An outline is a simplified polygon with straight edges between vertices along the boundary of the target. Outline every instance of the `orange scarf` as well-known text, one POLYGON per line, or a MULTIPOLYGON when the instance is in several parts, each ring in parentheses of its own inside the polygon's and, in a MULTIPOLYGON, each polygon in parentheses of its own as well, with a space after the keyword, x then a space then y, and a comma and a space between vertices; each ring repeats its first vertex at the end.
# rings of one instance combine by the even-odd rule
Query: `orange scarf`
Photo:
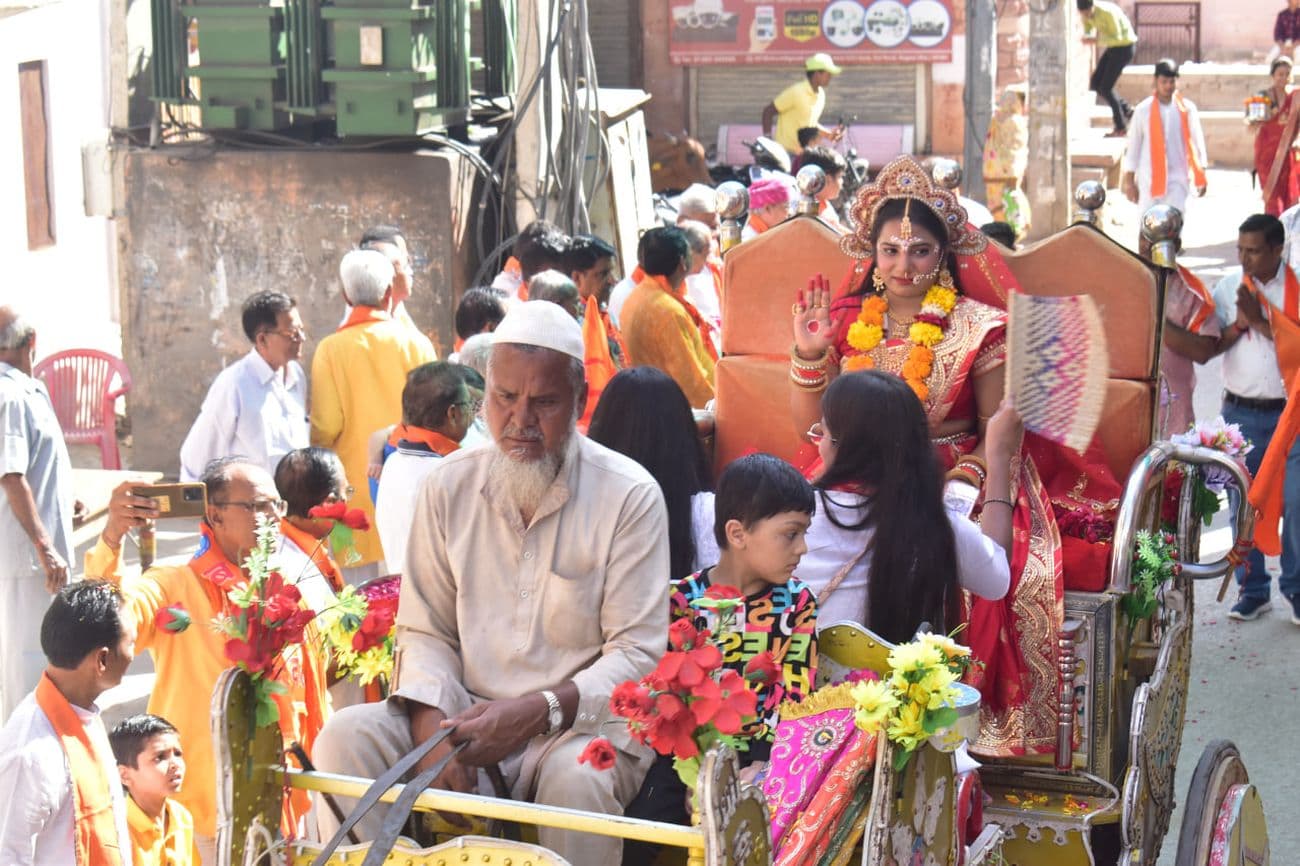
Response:
POLYGON ((286 520, 282 520, 280 524, 281 533, 307 555, 313 564, 330 585, 335 593, 342 591, 344 583, 337 565, 330 555, 326 540, 317 538, 286 520))
POLYGON ((74 800, 74 843, 77 866, 119 866, 123 861, 111 794, 112 786, 118 784, 117 778, 110 779, 105 759, 112 757, 98 755, 81 719, 77 715, 72 706, 44 672, 35 690, 35 700, 53 727, 65 753, 70 771, 74 800))
POLYGON ((396 449, 403 440, 413 443, 425 444, 434 453, 444 457, 460 448, 460 444, 435 431, 406 424, 399 424, 391 432, 387 443, 396 449))
POLYGON ((753 230, 756 234, 760 234, 771 228, 761 218, 756 215, 751 213, 747 222, 747 226, 753 230))
MULTIPOLYGON (((1259 511, 1254 540, 1256 548, 1267 555, 1281 555, 1281 542, 1278 528, 1284 511, 1284 484, 1288 455, 1300 432, 1300 375, 1296 375, 1300 367, 1300 283, 1291 268, 1286 265, 1284 302, 1281 310, 1274 306, 1259 292, 1256 281, 1248 275, 1244 277, 1245 284, 1260 301, 1268 316, 1281 372, 1288 391, 1287 402, 1248 493, 1249 503, 1259 511)), ((1254 338, 1251 333, 1242 338, 1254 338)))
POLYGON ((391 320, 391 315, 387 311, 374 307, 361 305, 353 307, 347 318, 337 331, 341 331, 354 326, 374 322, 391 320))
POLYGON ((638 285, 647 279, 655 283, 672 298, 677 301, 690 317, 698 330, 706 351, 713 361, 718 361, 719 357, 713 338, 714 327, 681 292, 673 289, 665 277, 661 275, 648 275, 639 264, 631 276, 633 283, 638 285))
MULTIPOLYGON (((1150 110, 1150 159, 1152 168, 1151 189, 1151 197, 1158 198, 1165 194, 1167 189, 1167 175, 1165 141, 1160 112, 1160 101, 1153 97, 1150 110)), ((1184 147, 1195 186, 1199 189, 1206 186, 1206 176, 1198 154, 1191 139, 1189 113, 1180 93, 1175 93, 1172 98, 1181 118, 1181 128, 1184 147)))
POLYGON ((579 428, 585 432, 605 387, 617 372, 617 367, 610 352, 608 332, 595 295, 587 296, 583 324, 583 335, 586 376, 588 387, 587 400, 583 415, 579 422, 579 428))
POLYGON ((1215 311, 1215 307, 1212 295, 1201 280, 1186 267, 1179 265, 1178 271, 1184 283, 1192 294, 1198 299, 1199 305, 1188 325, 1187 330, 1194 334, 1198 333, 1200 328, 1208 318, 1215 311))

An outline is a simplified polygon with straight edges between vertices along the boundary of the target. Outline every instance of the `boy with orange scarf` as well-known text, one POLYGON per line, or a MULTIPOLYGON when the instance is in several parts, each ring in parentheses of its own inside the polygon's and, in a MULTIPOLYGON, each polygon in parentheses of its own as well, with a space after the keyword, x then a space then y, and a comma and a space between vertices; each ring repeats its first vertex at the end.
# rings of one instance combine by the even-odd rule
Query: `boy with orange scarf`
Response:
POLYGON ((1124 157, 1122 187, 1127 198, 1138 205, 1140 215, 1156 204, 1169 204, 1185 214, 1190 181, 1199 197, 1204 196, 1208 187, 1205 173, 1207 154, 1204 137, 1196 105, 1177 92, 1178 65, 1174 60, 1165 58, 1155 64, 1154 93, 1137 105, 1129 122, 1127 150, 1124 157))
MULTIPOLYGON (((196 841, 204 862, 214 862, 216 822, 216 770, 210 726, 210 699, 218 678, 233 663, 226 653, 226 637, 206 625, 227 608, 226 586, 248 578, 241 565, 256 542, 257 516, 282 517, 286 508, 267 470, 239 458, 228 458, 211 463, 202 477, 207 489, 207 507, 197 554, 185 565, 156 565, 135 579, 123 578, 121 544, 128 529, 158 516, 153 500, 133 495, 132 482, 124 482, 114 490, 104 531, 85 559, 85 574, 113 581, 121 586, 129 619, 139 631, 140 647, 150 650, 155 663, 156 682, 147 711, 170 720, 187 746, 188 782, 176 799, 193 813, 196 841)), ((289 689, 277 697, 284 741, 298 740, 308 751, 330 712, 325 670, 320 656, 314 652, 295 652, 279 678, 289 689)), ((294 825, 306 810, 305 798, 286 809, 287 822, 294 825)))
POLYGON ((134 656, 136 630, 130 618, 123 615, 123 598, 115 588, 101 581, 84 581, 64 588, 55 596, 40 625, 41 647, 49 663, 34 692, 21 701, 0 732, 0 786, 7 794, 0 811, 0 862, 7 864, 58 864, 66 866, 127 866, 131 864, 126 807, 105 728, 94 700, 119 683, 134 656))

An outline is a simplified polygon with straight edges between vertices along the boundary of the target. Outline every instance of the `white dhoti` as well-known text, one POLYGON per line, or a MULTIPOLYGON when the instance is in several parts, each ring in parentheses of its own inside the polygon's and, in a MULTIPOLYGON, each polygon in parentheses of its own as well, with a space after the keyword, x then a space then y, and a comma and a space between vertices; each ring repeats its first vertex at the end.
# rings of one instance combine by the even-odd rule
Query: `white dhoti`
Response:
POLYGON ((1166 191, 1164 195, 1157 197, 1151 197, 1149 187, 1139 189, 1139 200, 1138 204, 1139 216, 1144 215, 1149 208, 1157 204, 1166 204, 1176 208, 1182 213, 1185 220, 1187 215, 1186 205, 1190 190, 1187 183, 1176 181, 1169 181, 1166 186, 1166 191))
MULTIPOLYGON (((593 737, 575 732, 563 732, 553 736, 536 738, 502 762, 501 769, 513 799, 604 814, 620 815, 639 789, 652 760, 649 751, 634 755, 618 749, 614 768, 602 772, 577 760, 593 737)), ((376 779, 414 748, 405 706, 399 699, 350 707, 337 712, 324 727, 313 746, 313 762, 322 771, 376 779)), ((577 866, 605 866, 621 862, 622 842, 618 839, 540 827, 539 842, 577 866)), ((358 839, 373 839, 378 833, 388 805, 380 804, 355 826, 358 839)), ((329 840, 340 824, 327 806, 316 804, 321 840, 329 840)), ((356 805, 356 800, 339 797, 337 801, 346 815, 356 805)), ((481 793, 493 794, 484 773, 480 773, 481 793)))
POLYGON ((34 690, 46 665, 46 660, 40 644, 40 634, 42 621, 52 597, 46 589, 44 571, 38 567, 26 569, 15 575, 12 567, 0 576, 0 723, 4 722, 26 695, 34 690))

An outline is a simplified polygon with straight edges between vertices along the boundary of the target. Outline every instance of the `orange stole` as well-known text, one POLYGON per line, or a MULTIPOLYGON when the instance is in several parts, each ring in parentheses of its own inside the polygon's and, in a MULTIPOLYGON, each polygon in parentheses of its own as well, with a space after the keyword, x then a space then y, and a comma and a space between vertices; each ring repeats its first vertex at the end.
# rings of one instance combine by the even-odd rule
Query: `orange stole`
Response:
POLYGON ((388 439, 388 444, 396 448, 403 439, 409 442, 424 444, 441 457, 460 449, 460 444, 441 434, 436 431, 405 424, 399 424, 393 429, 388 439))
MULTIPOLYGON (((1167 169, 1165 157, 1165 140, 1159 107, 1159 99, 1153 98, 1151 103, 1149 124, 1150 128, 1150 156, 1152 168, 1151 197, 1156 198, 1164 195, 1167 189, 1167 169)), ((1181 118, 1181 130, 1185 150, 1195 186, 1199 188, 1206 186, 1206 176, 1198 154, 1191 139, 1188 111, 1181 94, 1175 92, 1173 99, 1181 118)))
POLYGON ((1214 314, 1215 308, 1213 297, 1202 280, 1186 267, 1179 265, 1178 271, 1184 283, 1196 298, 1200 301, 1200 305, 1187 326, 1189 332, 1196 334, 1209 316, 1214 314))
POLYGON ((74 800, 74 844, 78 866, 119 866, 122 862, 122 840, 118 840, 118 832, 112 805, 111 786, 118 783, 117 779, 110 780, 106 764, 97 753, 82 722, 68 701, 44 672, 35 690, 35 700, 52 725, 66 755, 71 777, 74 800))
MULTIPOLYGON (((1248 494, 1248 500, 1258 513, 1255 535, 1255 547, 1267 555, 1281 555, 1281 542, 1278 528, 1284 511, 1284 484, 1288 454, 1300 433, 1300 376, 1295 375, 1300 368, 1300 281, 1289 266, 1284 265, 1286 283, 1283 308, 1279 310, 1260 293, 1256 282, 1249 275, 1244 278, 1249 289, 1260 300, 1268 315, 1281 372, 1288 391, 1287 404, 1279 420, 1248 494)), ((1246 334, 1242 339, 1259 339, 1256 334, 1246 334)))
POLYGON ((341 331, 354 326, 376 321, 388 321, 391 317, 389 312, 374 307, 359 305, 352 308, 346 320, 335 331, 341 331))
POLYGON ((587 429, 604 388, 618 371, 609 349, 609 336, 595 296, 587 296, 583 323, 583 336, 586 374, 588 389, 586 406, 578 427, 583 431, 587 429))

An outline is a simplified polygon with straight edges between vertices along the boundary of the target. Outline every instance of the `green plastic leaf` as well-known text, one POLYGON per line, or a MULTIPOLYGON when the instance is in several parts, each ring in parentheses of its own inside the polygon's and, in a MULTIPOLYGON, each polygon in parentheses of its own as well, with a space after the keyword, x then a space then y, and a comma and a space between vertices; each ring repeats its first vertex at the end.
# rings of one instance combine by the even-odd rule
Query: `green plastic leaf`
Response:
POLYGON ((698 757, 693 757, 688 759, 674 758, 673 766, 679 778, 689 791, 695 791, 700 768, 700 761, 698 757))
POLYGON ((895 751, 893 763, 893 768, 895 772, 902 772, 906 767, 912 755, 912 751, 899 748, 895 751))
POLYGON ((944 707, 937 710, 927 711, 923 723, 923 730, 928 734, 932 734, 939 730, 950 727, 956 723, 958 719, 957 710, 949 707, 944 707))

